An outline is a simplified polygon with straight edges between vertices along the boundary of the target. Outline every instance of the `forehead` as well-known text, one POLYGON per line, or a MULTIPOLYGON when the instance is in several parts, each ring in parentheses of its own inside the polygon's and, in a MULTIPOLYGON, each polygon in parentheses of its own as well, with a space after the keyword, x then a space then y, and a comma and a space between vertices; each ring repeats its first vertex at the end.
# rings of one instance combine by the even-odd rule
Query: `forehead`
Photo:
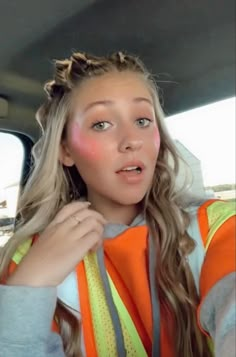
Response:
POLYGON ((90 103, 102 100, 127 101, 131 100, 135 97, 145 97, 152 100, 151 92, 147 83, 144 77, 140 74, 127 71, 121 72, 113 72, 89 79, 85 80, 74 93, 74 104, 82 110, 90 103))

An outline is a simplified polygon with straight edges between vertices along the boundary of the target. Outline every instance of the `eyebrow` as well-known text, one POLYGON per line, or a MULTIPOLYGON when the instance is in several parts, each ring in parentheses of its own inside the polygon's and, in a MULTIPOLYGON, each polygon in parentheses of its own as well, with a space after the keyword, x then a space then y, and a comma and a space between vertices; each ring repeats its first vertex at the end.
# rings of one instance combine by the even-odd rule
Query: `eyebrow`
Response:
MULTIPOLYGON (((83 112, 85 113, 86 112, 95 106, 99 105, 110 106, 114 105, 115 103, 114 101, 110 100, 99 100, 101 101, 96 101, 88 104, 85 108, 83 112)), ((145 97, 135 97, 137 98, 133 98, 132 102, 136 103, 145 102, 149 104, 153 107, 153 102, 149 99, 145 97)))
POLYGON ((99 100, 101 101, 96 101, 88 104, 85 108, 83 112, 85 113, 86 112, 95 106, 100 105, 109 106, 113 104, 114 104, 114 102, 110 100, 99 100))
POLYGON ((153 106, 153 102, 149 99, 145 97, 136 97, 138 98, 135 98, 134 97, 133 102, 138 103, 143 102, 143 101, 151 105, 152 106, 153 106))

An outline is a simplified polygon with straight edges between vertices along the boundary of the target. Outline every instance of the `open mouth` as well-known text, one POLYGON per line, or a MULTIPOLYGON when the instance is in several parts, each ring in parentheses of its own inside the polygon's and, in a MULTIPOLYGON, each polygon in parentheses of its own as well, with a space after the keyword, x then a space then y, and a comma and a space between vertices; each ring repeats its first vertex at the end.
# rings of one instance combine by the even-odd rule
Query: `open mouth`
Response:
POLYGON ((143 174, 145 169, 145 166, 143 162, 139 160, 135 160, 137 161, 126 162, 122 167, 121 165, 120 169, 116 172, 121 179, 125 182, 130 184, 139 183, 143 180, 145 175, 143 174))
POLYGON ((118 171, 117 174, 128 182, 130 183, 135 182, 139 182, 142 178, 143 180, 143 176, 142 174, 144 170, 144 168, 140 166, 129 166, 131 167, 126 167, 118 171))
POLYGON ((142 168, 139 166, 130 166, 132 167, 127 167, 117 172, 120 173, 122 172, 127 173, 133 173, 140 174, 142 172, 142 168))

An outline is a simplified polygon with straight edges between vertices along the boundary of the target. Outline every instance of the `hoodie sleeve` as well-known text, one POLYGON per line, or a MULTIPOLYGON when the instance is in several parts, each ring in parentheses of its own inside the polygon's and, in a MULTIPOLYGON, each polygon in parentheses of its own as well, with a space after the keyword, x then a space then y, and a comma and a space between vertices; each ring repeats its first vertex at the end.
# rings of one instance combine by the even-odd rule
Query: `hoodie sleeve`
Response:
POLYGON ((36 288, 20 286, 16 286, 0 285, 0 357, 65 357, 61 339, 59 335, 51 331, 51 326, 56 305, 57 291, 55 287, 36 288))
POLYGON ((215 355, 217 357, 225 356, 232 357, 236 356, 235 336, 236 316, 235 293, 236 282, 235 269, 236 259, 235 236, 235 207, 231 203, 219 201, 214 202, 206 205, 199 210, 199 220, 206 250, 205 258, 202 267, 200 279, 200 295, 201 299, 200 303, 198 316, 201 328, 212 337, 214 343, 215 355))
POLYGON ((200 322, 204 330, 208 332, 214 341, 215 357, 220 357, 224 356, 231 357, 236 357, 236 347, 235 343, 236 329, 235 330, 236 323, 235 282, 236 276, 234 272, 217 283, 211 290, 203 302, 200 311, 200 322))

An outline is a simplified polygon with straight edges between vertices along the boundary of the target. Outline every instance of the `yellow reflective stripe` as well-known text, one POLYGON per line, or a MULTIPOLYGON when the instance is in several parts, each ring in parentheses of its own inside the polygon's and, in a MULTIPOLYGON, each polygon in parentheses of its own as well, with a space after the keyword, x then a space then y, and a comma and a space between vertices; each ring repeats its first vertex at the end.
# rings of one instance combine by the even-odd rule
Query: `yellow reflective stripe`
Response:
POLYGON ((91 308, 93 325, 96 345, 98 354, 99 357, 108 357, 112 356, 117 357, 116 344, 112 321, 110 315, 106 301, 105 292, 104 294, 103 285, 100 275, 96 256, 93 252, 93 254, 88 254, 84 259, 84 264, 86 273, 90 303, 91 308))
POLYGON ((208 346, 212 355, 212 357, 216 356, 215 355, 214 350, 214 343, 212 338, 210 337, 208 337, 207 340, 208 346))
MULTIPOLYGON (((88 286, 89 297, 91 309, 94 332, 98 356, 103 357, 117 356, 116 343, 112 321, 106 301, 105 293, 103 288, 103 284, 100 275, 96 254, 88 254, 84 259, 84 263, 88 286)), ((111 289, 113 299, 119 315, 125 346, 127 353, 127 357, 146 357, 148 356, 134 324, 111 278, 108 273, 108 279, 111 289)))
POLYGON ((217 201, 208 206, 207 209, 207 213, 210 230, 207 239, 205 248, 206 252, 212 240, 214 235, 216 232, 225 221, 236 214, 235 203, 229 202, 217 201))
POLYGON ((17 264, 21 263, 20 262, 27 253, 30 248, 32 244, 32 239, 28 239, 28 240, 24 242, 24 243, 19 246, 12 258, 13 261, 17 264))
POLYGON ((132 357, 130 356, 136 357, 134 356, 141 357, 146 357, 148 356, 134 324, 123 302, 120 297, 118 292, 114 285, 112 280, 108 273, 108 277, 114 302, 118 310, 122 328, 127 354, 127 356, 132 357), (129 346, 134 346, 130 349, 129 346))

